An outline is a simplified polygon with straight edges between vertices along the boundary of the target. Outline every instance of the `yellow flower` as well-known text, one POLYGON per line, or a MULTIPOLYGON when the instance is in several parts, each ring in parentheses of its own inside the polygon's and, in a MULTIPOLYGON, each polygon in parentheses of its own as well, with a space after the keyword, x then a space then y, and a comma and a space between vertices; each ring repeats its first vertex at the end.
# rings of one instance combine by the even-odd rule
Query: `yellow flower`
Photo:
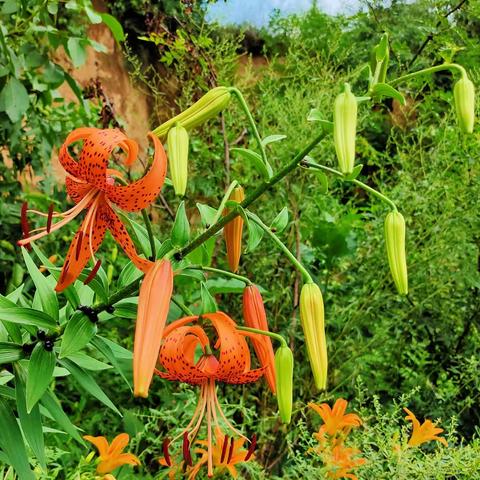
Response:
POLYGON ((412 412, 404 406, 404 411, 409 414, 404 418, 412 422, 413 428, 412 436, 408 442, 408 446, 415 447, 427 442, 431 441, 436 440, 442 443, 446 446, 449 446, 445 438, 439 437, 436 435, 444 431, 443 429, 437 427, 429 420, 425 420, 421 426, 420 423, 412 412))
MULTIPOLYGON (((100 462, 97 467, 97 473, 102 474, 108 474, 117 468, 123 465, 140 465, 140 460, 134 455, 130 453, 122 453, 129 441, 129 434, 123 433, 115 437, 111 444, 109 444, 106 438, 102 436, 93 437, 86 434, 83 438, 93 444, 98 450, 100 462)), ((111 480, 111 475, 110 477, 105 477, 111 480)))
POLYGON ((315 436, 320 442, 324 433, 333 436, 340 432, 347 434, 351 428, 360 426, 362 422, 359 416, 356 414, 351 413, 345 414, 348 403, 345 399, 340 398, 336 400, 333 409, 326 403, 322 403, 320 406, 313 403, 309 403, 308 406, 317 412, 321 417, 324 422, 319 431, 315 436))

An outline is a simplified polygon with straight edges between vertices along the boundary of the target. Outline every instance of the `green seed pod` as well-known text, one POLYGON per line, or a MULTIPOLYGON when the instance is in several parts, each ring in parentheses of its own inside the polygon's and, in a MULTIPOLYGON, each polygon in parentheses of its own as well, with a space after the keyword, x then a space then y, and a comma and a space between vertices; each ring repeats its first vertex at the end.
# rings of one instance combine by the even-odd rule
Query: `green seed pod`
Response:
POLYGON ((337 158, 339 163, 340 171, 345 174, 349 174, 353 172, 355 157, 355 144, 356 134, 357 112, 357 102, 356 98, 351 91, 349 84, 345 84, 345 88, 344 92, 338 95, 335 101, 334 110, 334 141, 337 158))
POLYGON ((170 172, 172 181, 176 195, 183 196, 185 195, 188 176, 188 162, 189 138, 187 130, 179 124, 177 124, 168 131, 168 138, 167 142, 168 148, 168 156, 170 172))
POLYGON ((327 349, 324 322, 324 309, 323 300, 320 288, 314 283, 308 283, 303 285, 300 297, 300 316, 302 327, 304 332, 309 360, 317 389, 325 391, 327 383, 328 363, 327 349))
POLYGON ((475 90, 473 82, 464 74, 461 79, 457 81, 454 87, 454 98, 458 123, 462 131, 466 133, 472 133, 473 131, 475 114, 475 90))
POLYGON ((165 137, 170 129, 177 123, 180 123, 185 129, 190 130, 202 124, 209 119, 215 116, 227 106, 231 98, 230 87, 216 87, 211 90, 186 110, 156 128, 153 133, 161 139, 165 137))
POLYGON ((291 419, 293 400, 293 367, 294 363, 293 354, 290 348, 286 345, 283 345, 275 353, 276 388, 276 393, 280 417, 283 423, 289 424, 291 419))
POLYGON ((385 220, 385 237, 387 253, 390 268, 393 279, 398 291, 402 295, 408 295, 408 280, 406 259, 405 246, 405 223, 403 215, 397 211, 391 211, 387 216, 385 220))

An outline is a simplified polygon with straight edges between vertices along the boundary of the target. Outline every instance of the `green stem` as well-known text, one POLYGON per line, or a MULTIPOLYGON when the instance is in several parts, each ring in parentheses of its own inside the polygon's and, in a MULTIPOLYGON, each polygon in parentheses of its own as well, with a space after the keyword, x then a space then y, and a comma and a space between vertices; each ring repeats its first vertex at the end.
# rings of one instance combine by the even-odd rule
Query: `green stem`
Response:
POLYGON ((344 175, 339 171, 332 168, 309 161, 305 161, 301 164, 311 168, 326 171, 335 175, 345 181, 349 181, 355 184, 378 198, 382 201, 388 204, 392 210, 396 211, 397 209, 396 205, 393 201, 383 194, 362 182, 356 179, 350 180, 346 179, 344 175))
POLYGON ((155 240, 153 233, 151 222, 147 213, 146 209, 142 209, 141 211, 142 215, 146 228, 148 234, 151 251, 151 261, 155 261, 156 257, 156 253, 155 240))
POLYGON ((288 347, 288 345, 286 341, 281 335, 271 332, 254 328, 237 326, 237 330, 268 336, 280 342, 282 347, 288 347))
POLYGON ((399 77, 395 79, 389 83, 392 87, 400 83, 415 77, 432 73, 439 71, 446 70, 459 70, 463 77, 467 75, 465 69, 460 65, 453 63, 446 63, 431 67, 415 72, 399 77))
POLYGON ((235 95, 239 102, 246 115, 252 129, 260 150, 263 162, 269 171, 271 171, 271 167, 268 161, 265 148, 263 144, 252 115, 244 98, 242 93, 237 88, 231 88, 231 93, 235 95))
POLYGON ((248 217, 264 230, 283 252, 288 258, 291 262, 301 273, 304 279, 305 283, 312 283, 313 281, 310 275, 303 265, 299 262, 295 256, 278 237, 267 225, 262 222, 260 218, 248 211, 246 213, 248 217))
MULTIPOLYGON (((240 205, 245 209, 255 201, 264 193, 278 183, 299 165, 300 162, 328 135, 328 131, 323 131, 301 151, 296 154, 291 161, 276 173, 271 179, 262 182, 240 205)), ((176 253, 181 259, 197 248, 222 229, 228 223, 240 214, 240 209, 235 209, 230 212, 176 253)), ((137 279, 114 293, 107 301, 96 305, 94 308, 97 313, 105 310, 110 306, 122 299, 132 294, 138 290, 141 279, 137 279)))
POLYGON ((191 316, 195 315, 193 313, 185 304, 178 300, 173 296, 172 295, 171 300, 175 305, 177 305, 187 316, 191 316))
POLYGON ((213 224, 217 223, 221 216, 225 207, 227 201, 229 200, 230 196, 234 189, 238 184, 238 183, 235 179, 230 185, 225 193, 225 194, 222 200, 215 216, 212 223, 213 224))
POLYGON ((251 280, 244 276, 239 275, 228 271, 211 267, 207 267, 199 265, 189 265, 184 269, 191 269, 211 272, 214 273, 236 279, 241 281, 247 285, 252 285, 253 283, 251 280))

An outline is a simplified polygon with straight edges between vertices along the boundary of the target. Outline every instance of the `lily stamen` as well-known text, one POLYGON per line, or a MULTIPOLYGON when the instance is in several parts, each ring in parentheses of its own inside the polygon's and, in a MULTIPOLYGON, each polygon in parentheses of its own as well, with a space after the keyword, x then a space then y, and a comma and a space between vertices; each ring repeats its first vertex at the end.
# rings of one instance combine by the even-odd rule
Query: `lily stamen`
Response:
POLYGON ((95 265, 87 277, 84 281, 84 285, 88 285, 95 277, 101 265, 101 260, 97 260, 96 264, 95 265))

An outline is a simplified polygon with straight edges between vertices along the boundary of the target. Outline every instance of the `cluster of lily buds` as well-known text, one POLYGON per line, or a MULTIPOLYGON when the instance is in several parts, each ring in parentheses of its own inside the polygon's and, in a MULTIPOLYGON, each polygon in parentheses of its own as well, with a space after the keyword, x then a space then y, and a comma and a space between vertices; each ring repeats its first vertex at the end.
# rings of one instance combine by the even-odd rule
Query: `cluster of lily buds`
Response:
POLYGON ((343 174, 348 174, 352 173, 354 167, 355 157, 356 126, 357 122, 357 100, 355 96, 351 91, 350 85, 347 82, 344 87, 344 91, 337 96, 334 106, 334 143, 340 170, 343 174))
POLYGON ((473 131, 475 116, 475 88, 473 83, 466 74, 463 74, 460 80, 457 81, 454 87, 454 98, 458 123, 462 131, 466 133, 472 133, 473 131))
POLYGON ((301 291, 300 300, 300 315, 301 323, 304 333, 308 356, 317 389, 321 390, 325 390, 327 385, 328 361, 324 319, 324 310, 323 299, 320 288, 314 282, 304 284, 301 291))
POLYGON ((387 255, 391 273, 398 292, 402 295, 408 295, 408 278, 405 245, 405 221, 403 215, 399 212, 395 210, 388 213, 386 217, 384 226, 387 255))
MULTIPOLYGON (((227 256, 229 266, 232 272, 237 272, 240 260, 242 248, 242 235, 244 222, 243 218, 239 215, 228 223, 225 226, 223 230, 226 244, 227 256)), ((230 196, 230 200, 239 203, 243 201, 245 197, 244 191, 242 187, 238 185, 232 192, 230 196)), ((225 214, 228 214, 229 210, 225 208, 225 214)))

